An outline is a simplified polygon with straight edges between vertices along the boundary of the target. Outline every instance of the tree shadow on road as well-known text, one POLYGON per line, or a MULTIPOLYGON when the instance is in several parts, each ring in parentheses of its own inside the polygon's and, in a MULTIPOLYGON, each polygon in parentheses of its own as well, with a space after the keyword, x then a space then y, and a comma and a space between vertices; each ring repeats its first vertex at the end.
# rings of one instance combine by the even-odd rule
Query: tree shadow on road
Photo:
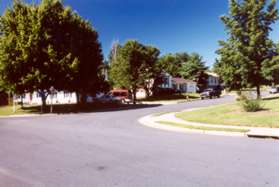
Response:
MULTIPOLYGON (((162 105, 156 104, 139 104, 135 105, 129 104, 100 104, 96 103, 94 104, 88 104, 84 105, 70 104, 53 105, 53 113, 56 114, 62 114, 79 113, 83 113, 102 112, 121 111, 130 110, 134 110, 139 109, 157 107, 162 105)), ((21 109, 22 111, 23 109, 24 113, 40 114, 41 112, 41 106, 25 106, 21 109)), ((45 114, 51 113, 50 112, 50 106, 47 106, 46 109, 47 112, 45 114)))

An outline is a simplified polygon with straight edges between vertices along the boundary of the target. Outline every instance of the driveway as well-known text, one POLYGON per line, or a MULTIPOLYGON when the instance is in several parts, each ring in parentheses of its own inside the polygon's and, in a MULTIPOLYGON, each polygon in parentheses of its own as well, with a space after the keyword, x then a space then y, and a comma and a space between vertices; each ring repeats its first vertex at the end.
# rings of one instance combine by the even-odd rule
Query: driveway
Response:
POLYGON ((183 134, 157 130, 142 126, 137 122, 138 118, 152 113, 172 111, 178 111, 189 108, 215 105, 232 101, 232 97, 225 97, 220 99, 199 101, 174 105, 162 106, 128 110, 79 114, 24 118, 0 119, 0 186, 76 186, 105 187, 114 186, 141 187, 168 186, 172 187, 201 186, 279 186, 279 141, 267 139, 252 139, 237 137, 229 137, 192 134, 183 134))

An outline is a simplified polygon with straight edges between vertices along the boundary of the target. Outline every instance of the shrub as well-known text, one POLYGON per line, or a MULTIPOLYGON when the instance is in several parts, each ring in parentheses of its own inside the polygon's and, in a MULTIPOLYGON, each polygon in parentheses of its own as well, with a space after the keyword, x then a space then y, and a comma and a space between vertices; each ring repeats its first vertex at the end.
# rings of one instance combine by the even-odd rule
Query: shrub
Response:
POLYGON ((153 96, 161 96, 172 95, 176 93, 176 91, 174 89, 170 88, 157 88, 155 91, 154 89, 153 96))
POLYGON ((243 110, 247 112, 256 112, 260 110, 262 110, 263 107, 260 99, 255 99, 248 95, 243 95, 243 94, 239 97, 239 101, 243 110))

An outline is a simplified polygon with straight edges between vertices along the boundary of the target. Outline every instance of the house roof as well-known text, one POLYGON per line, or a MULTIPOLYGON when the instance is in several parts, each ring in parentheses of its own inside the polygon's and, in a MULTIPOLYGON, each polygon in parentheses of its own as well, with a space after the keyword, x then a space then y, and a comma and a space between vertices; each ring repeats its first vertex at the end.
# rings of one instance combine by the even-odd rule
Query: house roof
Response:
POLYGON ((219 77, 219 75, 213 72, 206 72, 206 74, 208 74, 210 76, 215 77, 219 77))
POLYGON ((197 83, 195 81, 189 80, 183 79, 185 78, 174 77, 173 79, 172 77, 172 82, 175 84, 182 84, 193 83, 197 83))

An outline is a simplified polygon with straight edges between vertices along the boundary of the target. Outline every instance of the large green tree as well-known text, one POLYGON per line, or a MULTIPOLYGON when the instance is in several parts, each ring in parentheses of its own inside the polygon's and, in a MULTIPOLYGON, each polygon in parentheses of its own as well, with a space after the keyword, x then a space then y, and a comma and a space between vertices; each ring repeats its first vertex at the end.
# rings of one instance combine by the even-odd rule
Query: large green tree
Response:
POLYGON ((98 40, 98 35, 89 22, 85 21, 68 7, 64 7, 60 0, 42 0, 40 4, 26 4, 18 0, 15 0, 12 7, 7 9, 4 14, 0 19, 0 67, 1 79, 6 88, 16 93, 20 94, 26 92, 38 91, 41 95, 43 106, 49 93, 49 89, 52 85, 58 90, 63 90, 76 91, 78 95, 84 96, 88 93, 93 93, 97 91, 102 83, 102 77, 99 70, 102 64, 103 57, 100 44, 98 40))
POLYGON ((111 58, 110 65, 110 71, 109 75, 111 81, 115 87, 123 87, 128 89, 132 91, 133 97, 133 101, 135 105, 136 102, 136 93, 138 88, 142 87, 148 90, 150 89, 150 84, 151 84, 150 80, 154 79, 157 70, 155 66, 160 52, 157 48, 151 46, 147 46, 133 40, 131 40, 126 42, 123 46, 119 45, 114 47, 111 53, 110 58, 111 58))
POLYGON ((262 71, 263 75, 269 82, 271 84, 274 86, 277 84, 279 84, 279 44, 277 44, 277 49, 276 47, 275 53, 272 58, 271 60, 267 60, 263 62, 262 71))
POLYGON ((205 65, 205 63, 200 55, 196 53, 192 53, 188 58, 186 62, 183 63, 181 68, 180 70, 180 74, 183 78, 196 81, 198 86, 200 90, 204 89, 207 85, 207 81, 208 77, 206 73, 207 68, 208 69, 205 65))
POLYGON ((190 56, 186 53, 179 53, 171 54, 173 53, 169 53, 161 57, 160 58, 158 61, 158 67, 162 69, 164 72, 168 73, 172 76, 175 77, 180 77, 181 75, 181 70, 182 64, 188 61, 189 57, 190 56))
POLYGON ((267 60, 271 60, 273 52, 273 42, 269 39, 269 34, 271 30, 271 26, 278 18, 278 12, 276 8, 276 0, 244 0, 239 2, 236 0, 230 0, 230 10, 228 15, 220 17, 226 28, 228 35, 228 40, 220 42, 221 48, 217 52, 220 56, 215 67, 218 67, 221 77, 230 88, 236 88, 257 87, 257 97, 260 98, 260 86, 266 82, 266 80, 262 73, 263 63, 267 60))

